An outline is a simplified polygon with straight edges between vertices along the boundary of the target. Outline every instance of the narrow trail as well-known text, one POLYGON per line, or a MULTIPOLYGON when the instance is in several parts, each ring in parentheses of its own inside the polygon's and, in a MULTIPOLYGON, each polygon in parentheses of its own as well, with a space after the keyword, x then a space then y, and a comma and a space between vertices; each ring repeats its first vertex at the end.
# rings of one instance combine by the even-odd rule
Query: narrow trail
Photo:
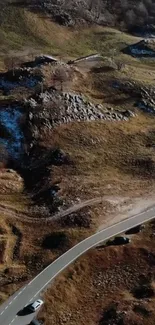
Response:
POLYGON ((65 210, 59 212, 51 217, 39 218, 28 217, 26 213, 19 212, 18 210, 11 207, 0 204, 0 213, 2 213, 7 217, 17 219, 23 222, 29 222, 31 223, 36 222, 34 223, 46 222, 46 223, 54 221, 71 214, 85 207, 93 205, 98 203, 102 203, 105 198, 103 197, 98 197, 96 198, 90 199, 76 204, 69 208, 65 210))

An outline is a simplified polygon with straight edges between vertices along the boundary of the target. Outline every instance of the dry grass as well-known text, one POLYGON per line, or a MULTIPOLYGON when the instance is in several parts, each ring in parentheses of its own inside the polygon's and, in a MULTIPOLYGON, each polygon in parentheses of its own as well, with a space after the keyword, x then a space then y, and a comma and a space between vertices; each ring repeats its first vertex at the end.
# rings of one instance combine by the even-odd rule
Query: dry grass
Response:
MULTIPOLYGON (((58 127, 45 136, 41 134, 41 144, 47 148, 59 148, 70 155, 72 163, 71 165, 56 167, 51 166, 51 184, 58 183, 60 187, 59 195, 66 201, 70 203, 79 197, 82 201, 88 198, 107 195, 130 197, 139 196, 154 190, 155 167, 155 155, 154 146, 155 133, 154 118, 138 112, 138 116, 127 122, 107 122, 73 123, 58 127)), ((152 70, 155 64, 134 59, 120 53, 121 49, 128 44, 135 43, 138 39, 110 28, 93 27, 77 31, 56 25, 48 19, 22 9, 15 8, 11 11, 5 12, 5 19, 0 31, 1 47, 0 68, 8 67, 10 57, 16 57, 15 63, 26 59, 32 59, 32 53, 50 53, 66 60, 82 55, 99 52, 105 57, 111 57, 116 49, 115 59, 116 63, 121 61, 126 65, 122 71, 115 69, 106 69, 108 63, 106 58, 101 65, 102 69, 100 73, 92 71, 89 66, 77 65, 74 78, 69 85, 69 90, 79 92, 96 103, 101 102, 104 107, 113 107, 117 109, 133 109, 133 98, 129 98, 113 89, 108 84, 114 80, 124 80, 128 79, 138 83, 151 84, 155 81, 152 70)), ((141 248, 143 237, 135 237, 134 244, 124 248, 108 248, 102 251, 94 250, 81 259, 56 281, 54 286, 46 294, 46 306, 43 312, 42 317, 47 319, 44 325, 57 324, 98 324, 104 309, 114 302, 118 302, 118 309, 129 309, 130 324, 140 324, 140 316, 132 312, 135 301, 130 290, 142 272, 147 277, 152 268, 145 259, 141 248), (99 291, 99 285, 95 286, 96 276, 101 273, 103 285, 99 291)), ((77 242, 94 232, 102 213, 102 223, 106 213, 111 213, 111 207, 103 203, 87 210, 91 215, 91 223, 90 228, 70 226, 59 223, 44 224, 38 225, 15 220, 14 216, 20 212, 26 212, 31 202, 23 193, 24 186, 23 181, 16 173, 9 173, 3 170, 0 174, 0 206, 4 204, 10 215, 9 219, 4 210, 1 216, 2 240, 2 255, 0 267, 1 284, 0 301, 4 300, 11 294, 62 253, 77 242), (44 249, 43 244, 44 239, 54 232, 61 232, 66 236, 67 240, 65 244, 56 249, 44 249)), ((153 251, 152 241, 145 239, 145 248, 153 251)), ((44 72, 49 83, 49 72, 45 67, 44 72)), ((148 324, 148 319, 143 319, 143 325, 148 324)), ((154 313, 149 325, 155 320, 154 313)), ((147 234, 152 230, 147 229, 147 234)), ((81 215, 86 212, 82 210, 81 215)), ((150 304, 154 303, 154 298, 150 304)))
MULTIPOLYGON (((28 280, 30 279, 42 270, 49 264, 66 250, 91 234, 94 228, 94 225, 90 223, 90 227, 73 227, 68 225, 65 226, 55 222, 45 223, 42 222, 38 223, 28 223, 26 221, 15 220, 15 214, 6 217, 5 212, 3 217, 1 215, 1 230, 4 234, 0 235, 0 253, 2 253, 0 263, 0 268, 1 284, 0 295, 1 299, 6 298, 11 294, 12 294, 28 280), (59 239, 59 234, 63 234, 67 241, 62 241, 62 243, 52 247, 52 242, 51 244, 51 248, 46 248, 44 244, 45 240, 48 236, 52 236, 58 234, 59 239), (35 232, 31 230, 35 228, 35 232), (5 245, 1 246, 5 243, 5 245)), ((90 218, 93 210, 90 213, 90 218)))
POLYGON ((138 117, 126 122, 121 123, 109 122, 74 123, 58 127, 47 136, 48 143, 44 141, 44 145, 49 147, 60 148, 70 155, 72 161, 72 165, 52 167, 52 182, 60 185, 60 195, 67 199, 72 199, 79 196, 81 199, 92 198, 101 195, 114 194, 132 195, 133 191, 138 194, 150 186, 154 184, 154 167, 155 155, 153 147, 149 146, 154 133, 154 118, 150 118, 139 114, 138 117))
POLYGON ((1 49, 0 54, 1 60, 1 67, 3 67, 3 63, 7 65, 10 57, 13 57, 15 62, 21 61, 29 57, 30 59, 35 53, 46 52, 55 55, 57 55, 62 58, 69 59, 74 58, 78 56, 91 54, 98 50, 103 56, 108 56, 113 54, 113 48, 115 48, 117 52, 128 44, 138 42, 138 38, 122 33, 111 28, 95 27, 76 29, 72 29, 60 26, 54 23, 45 16, 30 12, 28 10, 14 6, 5 9, 3 13, 3 22, 1 25, 0 37, 1 41, 1 49), (18 21, 16 18, 18 15, 18 21))
POLYGON ((46 304, 40 314, 40 319, 44 320, 45 325, 56 324, 65 324, 69 325, 80 324, 99 324, 107 309, 115 307, 117 312, 113 321, 105 318, 103 324, 117 324, 117 317, 120 313, 123 318, 122 324, 132 324, 141 325, 154 324, 155 318, 154 306, 155 296, 150 299, 145 298, 140 300, 133 297, 132 290, 139 285, 151 286, 154 278, 154 267, 149 258, 149 254, 154 254, 154 239, 150 238, 153 228, 149 225, 143 233, 132 237, 132 244, 122 247, 110 247, 103 249, 96 249, 90 252, 76 262, 65 272, 57 278, 51 288, 45 293, 44 297, 46 304))

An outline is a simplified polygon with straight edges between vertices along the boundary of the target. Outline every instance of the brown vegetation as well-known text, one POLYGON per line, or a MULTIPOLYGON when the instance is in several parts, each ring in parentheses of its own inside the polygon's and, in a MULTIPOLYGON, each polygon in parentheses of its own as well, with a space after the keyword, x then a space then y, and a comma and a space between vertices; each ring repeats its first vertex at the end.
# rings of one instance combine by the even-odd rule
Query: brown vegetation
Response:
MULTIPOLYGON (((137 61, 120 53, 125 44, 136 42, 135 38, 112 29, 99 27, 76 30, 61 27, 26 10, 14 6, 9 8, 9 24, 6 7, 0 14, 2 33, 10 38, 16 48, 27 41, 32 45, 35 39, 44 46, 48 43, 49 49, 66 57, 66 61, 73 56, 92 53, 94 49, 102 54, 112 58, 111 62, 107 59, 94 67, 85 63, 73 67, 66 64, 58 66, 47 65, 39 69, 44 76, 44 87, 53 86, 53 76, 59 82, 55 86, 63 91, 81 93, 90 101, 96 104, 102 103, 104 110, 132 110, 138 115, 129 121, 119 122, 105 121, 75 122, 60 125, 53 129, 49 128, 48 132, 43 132, 42 125, 37 140, 32 144, 32 138, 27 137, 31 150, 26 153, 25 169, 21 171, 22 177, 12 170, 0 169, 0 213, 1 217, 0 234, 0 272, 1 282, 0 301, 5 300, 12 293, 39 272, 61 254, 78 242, 96 231, 97 227, 113 222, 114 210, 113 205, 106 201, 80 210, 54 222, 33 221, 33 218, 47 217, 51 216, 50 210, 54 197, 59 198, 55 203, 62 203, 62 209, 87 199, 103 196, 111 196, 115 199, 118 195, 123 199, 149 195, 154 192, 155 164, 154 137, 155 133, 154 116, 145 114, 135 109, 134 105, 137 94, 128 92, 128 94, 112 87, 115 81, 131 81, 138 89, 142 84, 149 85, 154 83, 154 63, 137 61), (19 24, 17 33, 12 34, 12 25, 17 15, 19 24), (32 218, 32 222, 26 220, 27 215, 32 218), (33 32, 33 22, 37 32, 33 32), (43 39, 47 32, 47 40, 43 39)), ((46 320, 44 325, 58 324, 63 325, 86 324, 115 324, 150 325, 154 324, 155 318, 153 307, 154 301, 154 238, 152 226, 139 236, 135 236, 130 246, 100 248, 90 252, 67 270, 45 295, 46 302, 41 318, 46 320)), ((79 22, 95 22, 101 24, 118 25, 132 27, 139 22, 140 26, 151 22, 154 15, 154 4, 148 0, 135 6, 135 1, 109 1, 101 7, 101 1, 85 2, 85 8, 82 1, 74 2, 75 7, 72 12, 73 2, 63 1, 62 11, 70 14, 74 24, 80 16, 79 22), (82 10, 78 10, 77 3, 82 6, 82 10)), ((30 97, 37 91, 37 86, 34 90, 14 89, 11 93, 17 100, 30 97)), ((69 16, 54 16, 50 9, 51 15, 57 20, 61 17, 61 23, 65 23, 69 16)), ((48 109, 53 109, 53 114, 60 109, 58 101, 53 107, 49 105, 48 109)), ((4 54, 9 46, 4 36, 4 54)), ((7 159, 6 153, 1 150, 1 157, 7 159)), ((11 103, 10 99, 4 96, 3 101, 11 103)), ((11 62, 5 62, 5 66, 11 67, 11 62)), ((10 136, 2 131, 4 138, 10 136)), ((40 115, 44 108, 40 105, 40 115)))
POLYGON ((153 231, 154 223, 147 226, 147 228, 140 234, 132 236, 132 243, 123 247, 114 247, 100 248, 93 250, 81 258, 70 267, 61 275, 57 278, 50 289, 46 292, 44 296, 46 303, 40 315, 40 319, 44 320, 45 325, 56 324, 62 324, 73 325, 77 323, 81 325, 86 323, 90 325, 95 324, 114 325, 126 325, 130 324, 135 325, 153 325, 155 320, 154 304, 155 300, 154 285, 154 268, 153 263, 150 267, 150 255, 155 253, 154 248, 154 237, 151 237, 153 231), (135 296, 135 291, 139 294, 135 296))

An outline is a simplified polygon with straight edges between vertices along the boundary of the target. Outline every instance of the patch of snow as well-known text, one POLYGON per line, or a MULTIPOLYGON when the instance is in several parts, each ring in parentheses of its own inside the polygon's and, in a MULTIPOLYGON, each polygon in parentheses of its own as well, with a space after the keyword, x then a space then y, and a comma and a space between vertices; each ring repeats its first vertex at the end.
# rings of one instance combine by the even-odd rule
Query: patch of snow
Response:
POLYGON ((131 53, 135 55, 149 55, 150 56, 155 55, 155 52, 151 50, 147 50, 134 47, 130 47, 131 53))
POLYGON ((20 124, 20 119, 22 116, 23 115, 17 106, 17 108, 15 109, 11 108, 7 108, 2 110, 0 110, 0 121, 8 131, 10 134, 11 135, 9 139, 0 139, 0 141, 6 148, 11 157, 15 159, 18 159, 22 149, 23 132, 21 131, 20 124))
POLYGON ((38 81, 36 78, 32 77, 27 77, 22 79, 18 82, 15 82, 4 79, 6 78, 1 78, 0 81, 0 89, 10 90, 14 89, 18 87, 22 87, 31 88, 35 87, 37 85, 38 81))
POLYGON ((7 81, 3 79, 1 79, 0 82, 0 89, 3 89, 10 90, 15 88, 19 85, 16 83, 12 83, 14 82, 7 81))

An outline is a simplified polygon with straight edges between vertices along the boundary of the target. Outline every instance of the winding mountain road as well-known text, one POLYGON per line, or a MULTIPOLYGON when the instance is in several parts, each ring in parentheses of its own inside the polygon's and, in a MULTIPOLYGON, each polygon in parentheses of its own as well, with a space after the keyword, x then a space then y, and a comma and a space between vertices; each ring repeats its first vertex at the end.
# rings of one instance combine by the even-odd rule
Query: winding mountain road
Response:
POLYGON ((17 316, 17 313, 26 305, 32 302, 39 297, 40 293, 43 292, 55 277, 66 268, 79 257, 87 251, 112 237, 140 224, 149 221, 155 217, 155 207, 151 207, 151 208, 130 218, 113 225, 93 235, 82 241, 62 255, 47 267, 25 286, 8 299, 5 303, 0 306, 0 324, 7 325, 28 325, 35 315, 36 314, 31 314, 23 316, 17 316))

